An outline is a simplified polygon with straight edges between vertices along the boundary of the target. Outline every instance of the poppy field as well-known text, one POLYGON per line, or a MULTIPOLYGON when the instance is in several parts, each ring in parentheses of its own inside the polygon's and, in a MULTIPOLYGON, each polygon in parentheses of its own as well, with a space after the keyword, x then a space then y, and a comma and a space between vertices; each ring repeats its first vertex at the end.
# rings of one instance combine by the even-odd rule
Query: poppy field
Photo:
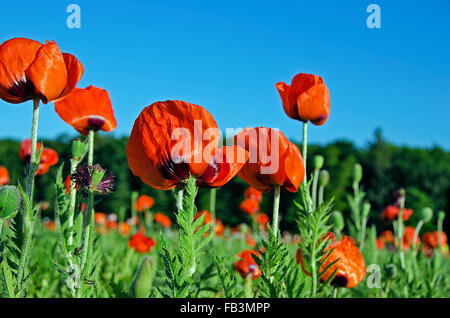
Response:
POLYGON ((450 255, 445 228, 445 212, 431 207, 425 203, 412 209, 408 200, 409 188, 396 183, 382 209, 375 209, 366 191, 364 166, 354 161, 344 185, 345 192, 336 197, 329 194, 330 185, 338 177, 326 169, 329 158, 308 143, 312 126, 321 129, 333 115, 333 95, 326 82, 326 75, 300 73, 272 85, 280 97, 278 107, 285 112, 284 120, 297 122, 300 145, 288 139, 281 129, 269 127, 249 127, 224 136, 208 105, 198 105, 182 100, 155 101, 142 107, 120 150, 108 151, 108 134, 118 126, 109 92, 97 86, 77 87, 85 68, 74 52, 63 53, 55 41, 43 43, 27 38, 12 38, 0 44, 0 99, 11 104, 27 104, 32 115, 29 137, 12 146, 21 168, 3 165, 7 158, 0 159, 0 296, 6 298, 338 298, 447 298, 450 294, 450 255), (39 137, 39 113, 44 108, 57 114, 62 121, 73 128, 75 138, 68 139, 59 153, 39 137), (118 151, 126 166, 113 172, 107 168, 118 151), (115 194, 123 196, 107 211, 100 210, 115 194), (129 192, 122 192, 119 183, 133 177, 129 192), (52 184, 43 186, 40 179, 50 177, 52 184), (96 142, 106 151, 100 155, 96 142), (289 209, 292 218, 282 219, 289 209), (237 214, 238 223, 228 217, 237 214))

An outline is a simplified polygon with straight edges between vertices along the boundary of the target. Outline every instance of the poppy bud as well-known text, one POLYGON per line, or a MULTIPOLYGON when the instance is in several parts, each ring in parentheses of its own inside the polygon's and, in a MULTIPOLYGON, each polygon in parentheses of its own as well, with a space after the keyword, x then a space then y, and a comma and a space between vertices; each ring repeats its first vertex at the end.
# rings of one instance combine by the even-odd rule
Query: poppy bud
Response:
POLYGON ((326 170, 321 170, 319 176, 319 182, 320 186, 326 186, 328 184, 329 180, 329 172, 326 170))
POLYGON ((367 218, 370 212, 371 206, 369 202, 364 202, 362 206, 362 213, 363 217, 367 218))
POLYGON ((332 218, 334 226, 337 231, 342 231, 344 227, 344 221, 342 213, 339 211, 334 211, 332 214, 332 218))
POLYGON ((87 151, 88 148, 86 143, 84 142, 79 139, 75 139, 72 143, 72 157, 76 159, 79 159, 83 157, 87 151))
POLYGON ((314 168, 315 170, 319 170, 323 167, 324 163, 324 157, 320 155, 316 155, 315 157, 314 155, 314 168))
POLYGON ((433 213, 432 209, 429 207, 425 207, 421 210, 420 214, 422 221, 425 223, 429 222, 432 219, 433 213))
POLYGON ((4 221, 13 218, 17 213, 21 203, 21 197, 16 187, 14 186, 7 185, 0 187, 0 221, 4 221))
POLYGON ((354 166, 353 174, 354 182, 355 183, 359 184, 362 178, 362 166, 358 163, 357 162, 354 166))
POLYGON ((156 263, 152 256, 146 256, 141 262, 136 272, 136 275, 132 284, 131 290, 133 297, 138 298, 148 298, 150 295, 153 281, 153 277, 155 272, 156 267, 156 263))
POLYGON ((386 276, 390 279, 394 279, 397 276, 398 272, 397 268, 395 264, 388 264, 385 268, 385 272, 386 276))
POLYGON ((440 211, 438 214, 438 219, 441 220, 445 219, 445 212, 444 211, 440 211))

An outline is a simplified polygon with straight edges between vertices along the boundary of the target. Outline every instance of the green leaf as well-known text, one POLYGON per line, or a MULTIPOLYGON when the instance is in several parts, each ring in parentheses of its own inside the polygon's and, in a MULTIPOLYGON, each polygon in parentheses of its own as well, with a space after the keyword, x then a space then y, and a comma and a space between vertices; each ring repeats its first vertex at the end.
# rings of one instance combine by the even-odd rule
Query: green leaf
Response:
POLYGON ((19 192, 15 186, 8 185, 0 187, 0 220, 4 221, 13 218, 17 214, 21 204, 21 197, 19 192))

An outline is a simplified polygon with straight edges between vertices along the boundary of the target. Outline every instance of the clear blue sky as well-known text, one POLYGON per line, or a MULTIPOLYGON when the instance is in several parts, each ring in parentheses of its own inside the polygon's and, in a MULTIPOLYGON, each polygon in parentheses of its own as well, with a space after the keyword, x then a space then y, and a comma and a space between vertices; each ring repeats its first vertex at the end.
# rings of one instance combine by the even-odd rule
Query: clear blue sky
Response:
MULTIPOLYGON (((420 1, 403 0, 285 1, 166 1, 113 1, 55 0, 51 1, 5 1, 0 12, 0 43, 12 37, 27 37, 40 41, 55 40, 63 51, 76 55, 86 68, 79 86, 85 87, 91 84, 107 89, 110 93, 118 122, 116 136, 129 135, 135 119, 143 108, 158 100, 179 99, 204 106, 213 114, 220 128, 232 127, 263 126, 280 128, 287 136, 299 139, 300 123, 290 119, 284 114, 278 94, 274 86, 279 81, 289 82, 298 71, 322 75, 331 92, 331 110, 329 119, 324 126, 310 128, 311 142, 324 143, 340 138, 347 138, 362 146, 372 139, 374 129, 381 126, 387 139, 397 144, 426 147, 436 144, 450 150, 450 0, 420 1), (366 25, 366 8, 371 2, 381 6, 381 29, 369 29, 366 25), (81 6, 81 29, 66 28, 66 8, 71 2, 81 6)), ((26 138, 31 125, 31 102, 14 106, 0 101, 0 137, 26 138)), ((47 138, 75 131, 57 116, 51 103, 41 109, 39 138, 47 138)))

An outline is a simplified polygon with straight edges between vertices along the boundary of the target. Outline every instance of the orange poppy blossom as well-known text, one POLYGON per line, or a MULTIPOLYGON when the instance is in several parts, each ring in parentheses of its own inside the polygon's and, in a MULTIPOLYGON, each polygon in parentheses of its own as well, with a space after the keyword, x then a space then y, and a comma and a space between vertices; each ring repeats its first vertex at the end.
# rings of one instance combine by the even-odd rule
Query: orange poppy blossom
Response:
POLYGON ((256 245, 256 243, 251 233, 247 233, 246 236, 246 242, 249 247, 255 247, 256 245))
POLYGON ((143 233, 139 232, 131 236, 128 242, 128 246, 136 251, 140 253, 148 253, 156 243, 154 239, 150 237, 145 236, 143 233))
POLYGON ((289 141, 282 132, 274 129, 261 127, 255 128, 246 128, 235 136, 235 144, 249 152, 249 158, 238 174, 240 178, 259 191, 264 192, 270 191, 272 187, 277 185, 285 187, 289 192, 296 192, 304 178, 305 171, 301 154, 297 146, 289 141))
MULTIPOLYGON (((382 219, 384 220, 388 220, 390 221, 395 220, 398 218, 400 211, 399 207, 395 205, 389 205, 383 210, 382 215, 382 219)), ((413 211, 412 209, 403 209, 403 213, 402 218, 405 221, 407 221, 411 215, 412 215, 413 211)))
POLYGON ((380 239, 385 243, 393 243, 395 239, 393 232, 390 230, 386 230, 380 234, 380 239))
POLYGON ((171 219, 167 216, 164 214, 160 212, 156 212, 154 216, 154 222, 161 224, 162 226, 166 228, 170 228, 172 223, 171 219))
MULTIPOLYGON (((365 276, 366 274, 366 268, 364 259, 353 239, 344 235, 340 241, 335 241, 334 234, 328 232, 319 242, 324 239, 330 239, 331 244, 323 250, 326 252, 332 249, 331 253, 324 263, 320 267, 319 273, 336 260, 339 260, 329 268, 320 278, 320 282, 326 282, 337 268, 336 274, 331 282, 331 285, 338 287, 352 288, 358 285, 365 276)), ((306 269, 304 265, 301 249, 297 249, 297 264, 301 265, 303 271, 309 276, 311 275, 306 269)))
POLYGON ((85 88, 76 88, 64 99, 55 103, 55 110, 59 116, 81 134, 87 136, 90 130, 96 131, 101 130, 107 132, 114 130, 117 125, 109 94, 106 90, 92 86, 85 88))
POLYGON ((131 225, 126 222, 120 222, 118 225, 118 230, 121 235, 126 236, 131 232, 131 225))
POLYGON ((209 211, 205 210, 202 210, 197 212, 194 217, 194 221, 196 220, 203 215, 204 215, 204 223, 205 225, 210 223, 212 221, 212 217, 209 211))
POLYGON ((267 214, 263 213, 259 213, 255 215, 255 222, 260 225, 261 229, 263 230, 267 230, 267 226, 269 221, 269 218, 267 214))
POLYGON ((428 232, 424 233, 422 239, 424 244, 429 247, 433 249, 438 247, 440 246, 444 246, 447 242, 447 236, 445 232, 433 231, 435 232, 428 232))
POLYGON ((259 253, 253 250, 242 250, 237 256, 241 259, 237 261, 236 261, 234 265, 235 268, 242 277, 245 278, 249 275, 251 275, 252 280, 254 280, 260 277, 262 273, 259 267, 254 260, 252 256, 252 255, 259 256, 259 253))
POLYGON ((385 244, 383 240, 379 238, 376 238, 376 248, 380 250, 381 250, 385 248, 385 244))
POLYGON ((143 212, 152 208, 154 204, 154 200, 152 197, 145 195, 140 195, 136 202, 136 210, 139 212, 143 212))
POLYGON ((101 212, 95 212, 94 216, 94 220, 96 224, 105 225, 107 222, 107 217, 105 213, 101 212))
POLYGON ((252 199, 244 199, 241 203, 240 205, 240 209, 244 212, 250 215, 253 215, 259 212, 260 207, 258 202, 252 199))
POLYGON ((3 166, 0 166, 0 186, 2 186, 10 183, 10 177, 7 168, 3 166))
POLYGON ((0 45, 0 98, 7 102, 15 104, 38 98, 45 104, 51 101, 57 101, 62 99, 68 95, 76 86, 83 74, 84 70, 82 64, 73 55, 66 53, 62 53, 56 43, 47 41, 44 45, 34 40, 23 38, 14 38, 5 42, 0 45))
MULTIPOLYGON (((55 165, 59 162, 59 157, 56 151, 50 148, 44 147, 41 156, 40 161, 36 175, 43 175, 47 173, 50 167, 55 165)), ((21 142, 20 146, 19 155, 22 161, 26 163, 29 163, 31 159, 31 139, 26 139, 21 142)), ((37 154, 42 146, 41 143, 37 143, 37 154)))
POLYGON ((223 236, 225 228, 221 220, 219 219, 215 219, 215 234, 218 238, 219 237, 223 236))
MULTIPOLYGON (((414 236, 416 228, 410 226, 406 226, 404 229, 404 233, 402 239, 402 246, 403 250, 407 250, 410 248, 409 247, 413 246, 414 236)), ((420 239, 419 236, 417 236, 416 241, 416 245, 417 247, 420 243, 420 239)))
POLYGON ((182 184, 191 176, 196 178, 198 186, 214 188, 222 186, 236 175, 248 158, 248 153, 236 146, 228 146, 218 149, 219 137, 220 133, 211 114, 200 106, 181 101, 166 101, 154 103, 144 109, 136 120, 127 147, 127 156, 129 166, 133 174, 141 178, 143 182, 154 188, 162 190, 168 190, 182 184))
POLYGON ((112 221, 108 220, 106 223, 106 228, 112 230, 117 230, 118 226, 118 225, 116 221, 112 221))
POLYGON ((248 187, 244 192, 244 197, 250 199, 252 199, 259 203, 263 202, 262 201, 262 193, 256 189, 252 187, 248 187))
POLYGON ((299 73, 293 79, 291 85, 288 85, 283 82, 280 82, 275 85, 280 95, 285 113, 291 118, 305 122, 310 121, 315 125, 323 125, 328 118, 330 109, 330 96, 329 91, 321 77, 316 75, 311 74, 299 73))
POLYGON ((56 226, 55 221, 51 220, 46 220, 48 221, 44 221, 44 227, 47 229, 52 231, 55 230, 56 226))

